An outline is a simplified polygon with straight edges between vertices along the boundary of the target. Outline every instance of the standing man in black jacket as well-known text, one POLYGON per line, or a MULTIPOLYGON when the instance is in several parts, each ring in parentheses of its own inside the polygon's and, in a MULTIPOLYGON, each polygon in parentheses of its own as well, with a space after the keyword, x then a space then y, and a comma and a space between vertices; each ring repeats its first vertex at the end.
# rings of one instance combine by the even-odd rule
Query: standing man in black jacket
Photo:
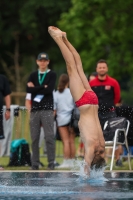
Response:
POLYGON ((44 129, 46 142, 48 159, 48 169, 54 170, 55 150, 54 128, 54 123, 53 102, 53 91, 55 87, 56 77, 56 76, 55 72, 54 72, 48 68, 49 62, 50 62, 48 54, 44 53, 40 53, 37 58, 36 62, 38 66, 38 70, 30 74, 27 85, 27 93, 31 93, 31 106, 30 123, 30 127, 32 143, 32 169, 34 170, 38 170, 39 168, 39 147, 40 129, 40 125, 42 125, 44 129))

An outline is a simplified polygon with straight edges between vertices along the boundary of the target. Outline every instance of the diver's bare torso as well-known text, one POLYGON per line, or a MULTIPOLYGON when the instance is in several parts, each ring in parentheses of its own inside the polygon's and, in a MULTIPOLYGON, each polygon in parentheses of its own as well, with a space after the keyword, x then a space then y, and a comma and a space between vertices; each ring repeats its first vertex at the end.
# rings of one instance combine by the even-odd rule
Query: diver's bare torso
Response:
POLYGON ((79 107, 80 113, 79 128, 81 136, 82 139, 85 146, 85 148, 92 145, 93 144, 94 149, 94 153, 99 154, 104 154, 105 148, 105 143, 102 130, 100 124, 98 117, 98 105, 93 105, 87 104, 79 107))

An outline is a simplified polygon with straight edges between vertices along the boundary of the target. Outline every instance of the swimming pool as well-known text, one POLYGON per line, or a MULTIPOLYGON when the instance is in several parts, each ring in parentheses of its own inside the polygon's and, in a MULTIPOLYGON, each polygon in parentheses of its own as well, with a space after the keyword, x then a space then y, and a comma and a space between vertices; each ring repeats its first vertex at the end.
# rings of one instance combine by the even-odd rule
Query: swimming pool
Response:
POLYGON ((0 172, 0 200, 100 200, 109 200, 107 199, 119 200, 124 199, 129 200, 133 199, 133 173, 116 173, 112 172, 104 173, 104 178, 100 179, 89 179, 85 180, 80 177, 72 172, 44 172, 38 171, 40 172, 0 172))

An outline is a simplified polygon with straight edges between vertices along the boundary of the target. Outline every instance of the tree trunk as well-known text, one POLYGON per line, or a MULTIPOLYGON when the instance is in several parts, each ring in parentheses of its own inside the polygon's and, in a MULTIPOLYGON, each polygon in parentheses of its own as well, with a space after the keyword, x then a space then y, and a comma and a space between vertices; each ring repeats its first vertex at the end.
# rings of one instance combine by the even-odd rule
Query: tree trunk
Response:
POLYGON ((15 70, 16 84, 16 92, 20 92, 21 91, 21 87, 20 74, 19 58, 19 36, 17 33, 15 36, 15 44, 14 59, 15 70))

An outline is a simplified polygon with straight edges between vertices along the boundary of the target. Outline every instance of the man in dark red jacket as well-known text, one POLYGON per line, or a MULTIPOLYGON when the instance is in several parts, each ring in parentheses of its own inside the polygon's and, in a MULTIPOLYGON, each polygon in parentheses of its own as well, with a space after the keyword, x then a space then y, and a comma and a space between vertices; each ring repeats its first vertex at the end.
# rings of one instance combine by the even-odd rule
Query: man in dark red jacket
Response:
MULTIPOLYGON (((116 112, 115 105, 119 103, 120 99, 120 87, 118 82, 113 78, 107 75, 108 71, 108 69, 107 62, 104 60, 99 60, 97 63, 96 70, 97 74, 98 74, 96 78, 90 81, 89 83, 92 89, 96 94, 98 98, 99 104, 99 110, 98 115, 99 113, 99 118, 102 128, 103 129, 105 122, 110 118, 116 117, 117 116, 116 112)), ((121 150, 121 146, 119 146, 115 153, 116 161, 116 165, 121 166, 122 164, 120 158, 121 150)))
POLYGON ((105 60, 99 60, 97 64, 96 70, 97 74, 98 74, 96 78, 89 82, 91 87, 96 94, 98 98, 99 102, 99 117, 102 128, 103 128, 105 121, 109 118, 116 117, 115 106, 120 100, 120 87, 118 82, 113 78, 107 75, 108 69, 108 68, 107 64, 105 60))

